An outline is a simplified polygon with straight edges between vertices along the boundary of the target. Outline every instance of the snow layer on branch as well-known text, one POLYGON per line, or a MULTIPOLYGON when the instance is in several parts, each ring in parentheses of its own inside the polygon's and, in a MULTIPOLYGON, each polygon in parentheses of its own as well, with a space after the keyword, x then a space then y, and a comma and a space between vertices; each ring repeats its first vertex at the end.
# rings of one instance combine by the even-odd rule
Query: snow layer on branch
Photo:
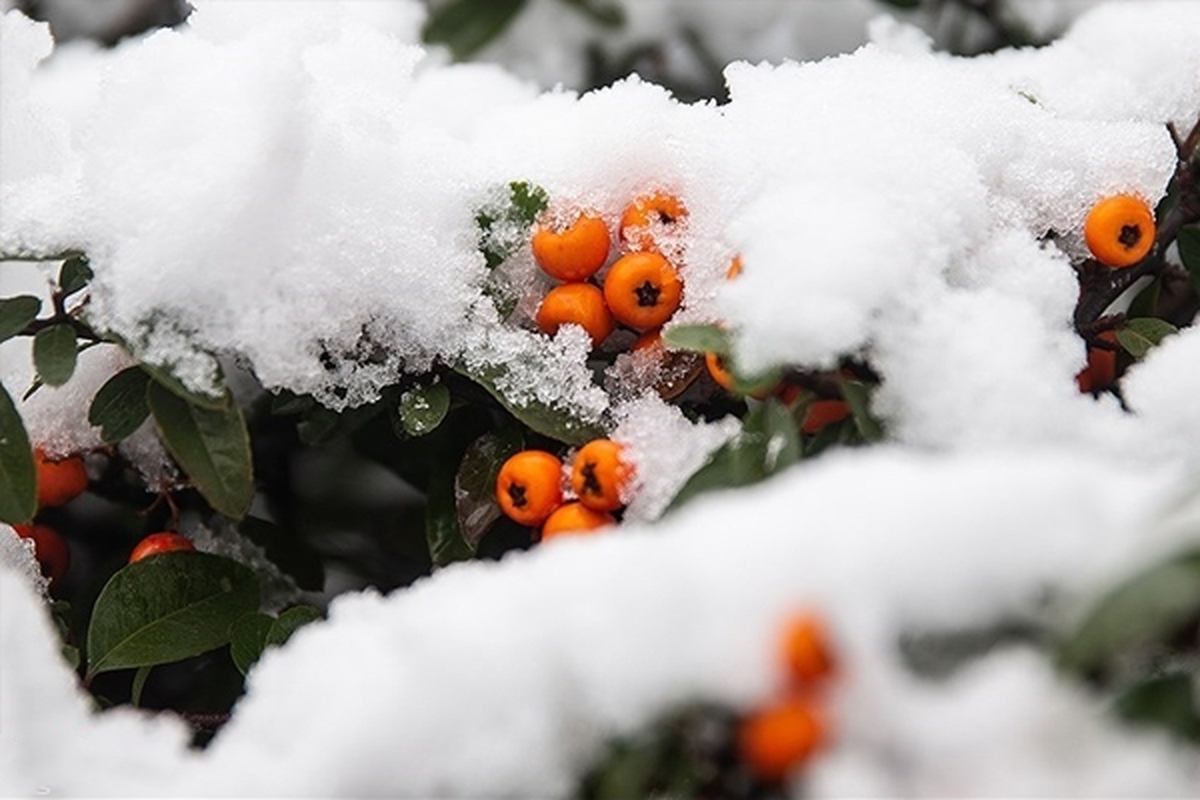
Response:
POLYGON ((23 793, 42 785, 55 793, 212 794, 319 796, 556 796, 566 794, 608 736, 634 731, 679 701, 702 697, 746 708, 783 685, 772 646, 779 622, 796 607, 814 607, 827 616, 846 670, 834 695, 839 741, 812 774, 821 795, 859 795, 867 780, 881 794, 1186 794, 1193 769, 1159 739, 1116 725, 1099 705, 1025 654, 997 655, 970 666, 945 685, 917 680, 899 661, 896 644, 901 632, 958 629, 1013 615, 1037 614, 1047 589, 1073 601, 1194 538, 1194 530, 1158 522, 1176 484, 1166 470, 1132 470, 1050 450, 1029 456, 932 456, 881 449, 829 457, 754 488, 705 499, 654 527, 629 524, 620 535, 563 542, 494 563, 463 563, 387 599, 371 593, 342 596, 331 605, 329 622, 311 625, 261 661, 233 720, 205 754, 186 753, 178 726, 116 711, 91 720, 25 583, 0 571, 0 611, 4 640, 29 643, 0 650, 5 726, 0 729, 0 790, 23 793), (30 685, 42 693, 37 712, 25 704, 30 685), (1094 491, 1104 481, 1120 482, 1121 494, 1094 491))

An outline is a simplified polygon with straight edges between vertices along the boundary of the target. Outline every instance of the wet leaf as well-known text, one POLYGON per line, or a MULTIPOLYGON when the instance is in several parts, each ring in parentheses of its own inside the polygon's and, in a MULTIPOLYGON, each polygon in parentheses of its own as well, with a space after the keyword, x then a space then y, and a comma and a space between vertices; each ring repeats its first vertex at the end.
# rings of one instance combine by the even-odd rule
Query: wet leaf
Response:
POLYGON ((181 551, 155 555, 126 566, 112 576, 95 602, 87 636, 88 676, 107 671, 169 663, 203 653, 229 643, 232 624, 244 614, 254 611, 259 603, 259 583, 251 570, 231 560, 202 552, 181 551))

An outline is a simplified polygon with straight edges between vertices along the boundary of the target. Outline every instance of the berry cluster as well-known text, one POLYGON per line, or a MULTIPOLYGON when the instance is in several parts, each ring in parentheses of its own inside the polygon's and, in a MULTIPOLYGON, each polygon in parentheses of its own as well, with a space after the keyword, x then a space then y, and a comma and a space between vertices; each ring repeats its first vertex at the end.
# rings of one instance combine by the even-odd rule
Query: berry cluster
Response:
POLYGON ((786 677, 786 688, 781 696, 754 710, 743 719, 738 729, 738 748, 741 760, 763 779, 772 782, 781 782, 819 750, 830 739, 830 727, 824 708, 822 693, 835 671, 835 663, 830 642, 823 622, 816 614, 805 611, 797 613, 787 620, 780 637, 777 654, 786 677))
MULTIPOLYGON (((89 479, 82 456, 74 455, 59 459, 50 459, 42 448, 35 448, 33 455, 36 469, 37 501, 39 515, 44 509, 63 506, 86 492, 89 487, 89 479)), ((68 540, 55 527, 36 521, 13 526, 18 536, 32 541, 40 568, 52 588, 61 583, 70 565, 71 549, 68 540)), ((129 558, 129 563, 163 552, 195 549, 191 541, 180 534, 165 531, 148 535, 135 546, 129 558)))
POLYGON ((590 532, 614 525, 617 521, 613 514, 625 505, 634 474, 633 468, 624 456, 622 445, 609 439, 596 439, 584 445, 574 454, 569 472, 560 458, 543 450, 523 450, 510 457, 499 469, 495 492, 499 507, 509 518, 522 525, 539 528, 542 542, 561 535, 590 532))
POLYGON ((535 321, 540 330, 552 335, 564 324, 577 323, 588 333, 594 346, 599 346, 620 324, 639 331, 656 330, 671 318, 681 303, 683 287, 678 271, 664 253, 664 246, 686 222, 687 208, 674 196, 660 192, 637 198, 623 211, 618 231, 620 255, 603 273, 602 280, 596 281, 609 259, 612 237, 607 223, 597 214, 582 211, 565 221, 547 217, 535 227, 531 242, 534 258, 544 273, 560 282, 546 294, 537 310, 535 321))

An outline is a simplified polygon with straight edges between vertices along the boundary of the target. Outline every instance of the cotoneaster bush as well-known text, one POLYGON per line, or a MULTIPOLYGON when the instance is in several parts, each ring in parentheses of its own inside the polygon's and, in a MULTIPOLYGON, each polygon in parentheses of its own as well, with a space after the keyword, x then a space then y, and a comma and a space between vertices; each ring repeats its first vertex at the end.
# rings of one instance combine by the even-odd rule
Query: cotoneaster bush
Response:
MULTIPOLYGON (((512 401, 487 371, 437 360, 426 370, 400 373, 374 403, 335 412, 308 395, 264 391, 236 361, 225 366, 248 391, 195 392, 168 369, 140 359, 137 346, 94 325, 87 306, 93 275, 87 253, 74 251, 43 259, 57 271, 48 306, 32 294, 0 298, 0 339, 27 338, 37 377, 28 387, 5 379, 0 397, 0 518, 33 542, 62 626, 64 651, 99 706, 130 704, 176 710, 192 722, 200 745, 228 719, 246 674, 263 652, 322 615, 319 608, 274 597, 267 581, 279 576, 294 589, 320 591, 333 567, 383 591, 402 587, 449 564, 545 546, 552 540, 614 536, 648 471, 614 432, 533 400, 512 401), (88 399, 87 416, 105 443, 91 452, 51 452, 49 442, 30 441, 14 400, 71 381, 80 351, 99 346, 119 349, 129 362, 88 399), (332 505, 293 474, 299 461, 316 452, 353 477, 382 469, 407 488, 410 499, 381 524, 370 505, 347 496, 332 505), (175 480, 149 486, 115 448, 148 423, 179 474, 175 480), (228 525, 261 550, 260 569, 194 543, 184 530, 217 530, 228 525), (166 618, 186 620, 185 632, 160 635, 166 618)), ((570 326, 582 327, 590 347, 587 365, 601 377, 621 359, 635 359, 659 396, 694 421, 736 417, 739 433, 712 454, 671 499, 671 511, 708 491, 748 485, 831 450, 889 441, 870 401, 882 380, 868 352, 854 352, 825 370, 785 363, 751 374, 734 359, 738 331, 722 321, 672 323, 689 301, 681 244, 696 233, 687 198, 674 185, 631 196, 618 215, 595 210, 586 198, 553 196, 523 175, 513 175, 496 203, 473 209, 481 257, 496 280, 487 286, 505 325, 551 337, 570 326), (503 279, 513 260, 528 256, 539 269, 538 281, 517 291, 503 279), (492 235, 501 227, 520 232, 516 242, 492 235)), ((777 661, 786 677, 780 695, 764 707, 736 710, 695 699, 634 740, 616 741, 579 781, 581 796, 762 796, 776 793, 837 739, 838 722, 827 701, 846 667, 820 609, 804 609, 783 625, 777 661)), ((1073 321, 1085 367, 1076 377, 1081 394, 1122 396, 1122 377, 1129 366, 1194 319, 1200 298, 1200 121, 1188 132, 1171 131, 1178 155, 1174 179, 1158 209, 1124 191, 1098 197, 1080 230, 1046 231, 1045 239, 1080 237, 1089 249, 1070 263, 1080 288, 1073 321), (1127 311, 1110 310, 1122 296, 1131 300, 1127 311)), ((1121 712, 1198 741, 1200 714, 1165 702, 1190 696, 1181 674, 1125 664, 1126 651, 1149 648, 1194 661, 1198 654, 1194 636, 1200 599, 1155 605, 1134 589, 1154 584, 1153 572, 1120 589, 1054 650, 1064 669, 1119 696, 1121 712)), ((428 33, 469 53, 450 13, 467 14, 463 3, 450 3, 429 21, 428 33)), ((736 255, 722 277, 733 282, 753 268, 736 255)), ((517 2, 493 18, 498 29, 521 7, 517 2)), ((605 18, 604 3, 577 3, 586 12, 605 18)))

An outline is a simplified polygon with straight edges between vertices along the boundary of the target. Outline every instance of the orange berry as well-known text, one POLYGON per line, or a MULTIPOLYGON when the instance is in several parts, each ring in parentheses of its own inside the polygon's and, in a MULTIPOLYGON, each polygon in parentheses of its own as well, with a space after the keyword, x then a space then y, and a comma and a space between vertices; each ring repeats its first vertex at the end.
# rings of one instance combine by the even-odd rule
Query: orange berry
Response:
POLYGON ((813 613, 802 612, 794 615, 785 622, 780 639, 780 650, 789 681, 796 688, 805 687, 828 678, 833 672, 835 663, 829 638, 823 621, 813 613))
POLYGON ((614 263, 605 277, 603 295, 612 314, 619 322, 637 329, 653 328, 664 324, 678 308, 681 301, 683 284, 676 270, 662 255, 652 252, 636 252, 624 256, 614 263))
POLYGON ((550 290, 539 307, 535 318, 539 329, 552 336, 564 324, 578 324, 586 330, 592 341, 593 346, 597 346, 612 333, 615 325, 601 290, 589 283, 565 283, 550 290))
POLYGON ((756 399, 763 400, 775 391, 775 386, 769 386, 752 389, 744 393, 730 371, 725 367, 724 360, 721 356, 713 352, 705 352, 705 363, 711 377, 716 383, 727 391, 734 394, 748 394, 756 399))
POLYGON ((48 578, 52 587, 62 580, 70 564, 70 548, 66 539, 53 528, 40 524, 12 526, 19 536, 34 541, 35 555, 44 576, 48 578))
POLYGON ((1104 198, 1096 203, 1087 216, 1084 226, 1084 235, 1087 246, 1097 260, 1114 268, 1128 267, 1142 260, 1154 245, 1156 230, 1153 212, 1145 201, 1132 195, 1120 194, 1104 198))
POLYGON ((636 199, 623 211, 619 229, 619 236, 622 241, 644 251, 657 251, 659 247, 659 239, 666 234, 670 234, 688 215, 687 209, 677 197, 663 192, 656 192, 636 199))
POLYGON ((849 405, 845 400, 831 399, 816 399, 811 403, 801 426, 801 431, 806 434, 816 434, 829 425, 843 420, 850 416, 851 412, 849 405))
POLYGON ((78 456, 73 456, 57 461, 49 460, 40 448, 34 451, 37 487, 37 500, 39 508, 62 506, 87 490, 88 478, 82 459, 78 456))
POLYGON ((571 476, 571 486, 583 505, 595 511, 613 511, 625 504, 622 495, 627 490, 633 475, 633 469, 622 459, 623 446, 608 439, 598 439, 585 444, 575 455, 571 476))
POLYGON ((741 257, 736 255, 731 262, 726 274, 726 279, 731 280, 739 276, 743 270, 743 263, 741 257))
POLYGON ((760 777, 771 782, 781 782, 791 771, 809 758, 827 739, 826 723, 820 711, 811 701, 801 697, 789 697, 755 711, 743 720, 738 730, 738 748, 741 759, 760 777))
POLYGON ((171 552, 188 551, 194 551, 195 547, 191 540, 184 536, 173 532, 166 531, 151 534, 143 538, 134 548, 130 555, 128 563, 133 563, 154 555, 171 552))
POLYGON ((563 465, 560 459, 549 453, 537 450, 524 450, 513 455, 503 464, 497 476, 496 497, 501 509, 508 517, 521 524, 532 527, 542 524, 563 501, 563 465))
POLYGON ((533 234, 531 244, 534 256, 538 264, 548 275, 563 281, 583 281, 595 273, 606 261, 610 246, 610 233, 603 220, 591 214, 581 214, 568 226, 560 230, 540 225, 533 234))
POLYGON ((591 509, 579 502, 568 502, 553 511, 542 525, 541 538, 543 542, 559 536, 568 536, 593 533, 598 529, 617 524, 615 518, 609 513, 591 509))
POLYGON ((736 382, 732 375, 724 366, 723 359, 716 352, 705 352, 705 363, 709 373, 712 378, 719 386, 732 393, 737 393, 737 388, 736 382))

